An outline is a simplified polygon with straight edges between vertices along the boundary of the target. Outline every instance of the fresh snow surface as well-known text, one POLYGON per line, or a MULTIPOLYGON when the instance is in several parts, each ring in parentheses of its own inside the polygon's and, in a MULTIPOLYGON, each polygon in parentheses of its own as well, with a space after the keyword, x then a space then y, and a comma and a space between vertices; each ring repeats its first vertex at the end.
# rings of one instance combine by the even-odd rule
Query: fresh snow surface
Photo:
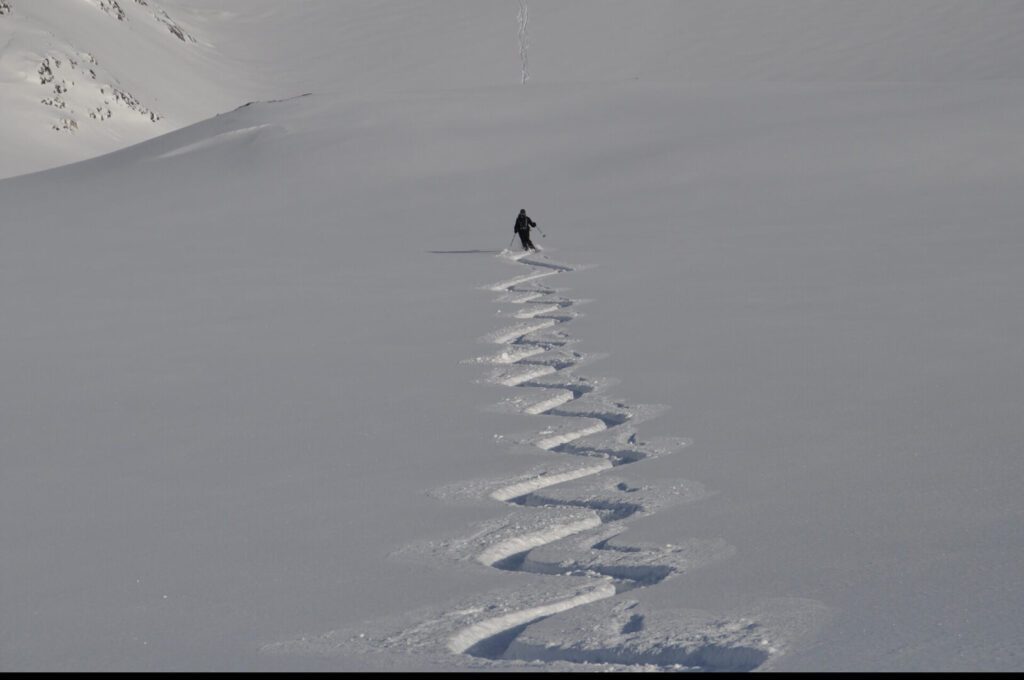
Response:
POLYGON ((1010 671, 1024 667, 1024 155, 1024 3, 1016 0, 693 0, 0 0, 0 607, 0 671, 585 671, 589 670, 1010 671), (540 224, 537 254, 520 252, 510 227, 522 207, 540 224))

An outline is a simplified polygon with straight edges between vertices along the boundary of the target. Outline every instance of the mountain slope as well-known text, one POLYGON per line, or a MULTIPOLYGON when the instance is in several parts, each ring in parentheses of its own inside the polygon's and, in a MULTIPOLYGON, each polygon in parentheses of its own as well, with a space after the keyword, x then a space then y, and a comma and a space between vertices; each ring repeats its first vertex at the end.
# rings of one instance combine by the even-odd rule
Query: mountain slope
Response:
MULTIPOLYGON (((520 2, 179 2, 160 5, 196 39, 216 44, 252 102, 105 155, 0 182, 4 218, 0 254, 0 666, 5 670, 790 670, 1013 670, 1021 665, 1021 474, 1024 273, 1019 220, 1024 169, 1015 150, 1024 91, 1018 78, 991 79, 1022 46, 1005 40, 1020 4, 993 3, 983 18, 966 3, 864 3, 851 35, 837 35, 848 4, 787 2, 770 7, 807 12, 800 21, 740 2, 529 2, 529 81, 522 85, 520 2), (541 253, 524 256, 511 245, 513 217, 524 207, 539 224, 541 253), (957 54, 901 22, 928 9, 957 54), (669 26, 720 26, 716 42, 679 44, 669 26), (555 44, 588 59, 553 62, 545 56, 555 44), (733 57, 764 40, 766 60, 733 57)), ((82 0, 81 9, 115 28, 117 19, 82 0)))
POLYGON ((1 158, 0 177, 23 173, 94 156, 150 138, 240 104, 240 92, 231 90, 229 70, 195 14, 160 0, 52 0, 32 2, 13 0, 6 3, 7 12, 0 17, 0 79, 5 122, 0 131, 1 158))
POLYGON ((868 81, 925 82, 1024 78, 1017 45, 1024 9, 1017 0, 987 0, 982 8, 965 0, 904 0, 885 9, 852 2, 833 5, 812 0, 789 0, 767 3, 756 0, 645 0, 640 4, 610 0, 534 0, 525 4, 508 0, 451 0, 429 4, 404 0, 351 0, 340 6, 332 0, 223 0, 215 4, 190 0, 6 0, 0 19, 0 96, 6 123, 0 130, 0 177, 52 167, 114 150, 258 99, 276 99, 313 91, 344 91, 356 97, 364 93, 438 88, 444 90, 518 83, 526 71, 532 84, 633 80, 670 82, 805 82, 868 81))

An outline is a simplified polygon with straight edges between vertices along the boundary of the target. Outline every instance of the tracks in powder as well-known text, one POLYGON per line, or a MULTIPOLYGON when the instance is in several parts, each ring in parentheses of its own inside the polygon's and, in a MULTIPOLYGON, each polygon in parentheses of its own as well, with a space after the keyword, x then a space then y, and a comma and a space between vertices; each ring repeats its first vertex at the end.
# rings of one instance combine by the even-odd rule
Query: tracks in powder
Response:
MULTIPOLYGON (((498 302, 514 305, 510 318, 523 320, 492 333, 487 340, 500 346, 500 352, 477 360, 496 365, 488 381, 517 389, 505 403, 510 410, 543 419, 544 428, 520 442, 555 455, 558 465, 532 472, 525 477, 489 491, 490 498, 510 504, 513 513, 488 533, 487 546, 474 557, 479 562, 501 570, 553 575, 571 582, 563 597, 476 622, 457 631, 447 643, 452 652, 492 659, 587 661, 569 650, 579 642, 573 640, 560 655, 548 640, 542 655, 516 642, 530 626, 550 617, 608 599, 630 590, 659 583, 673 574, 725 556, 732 549, 722 542, 693 542, 683 546, 637 546, 615 542, 631 518, 654 513, 664 506, 696 498, 703 493, 699 486, 681 479, 661 486, 635 485, 610 473, 623 466, 675 452, 686 445, 684 440, 649 442, 639 441, 634 425, 661 412, 657 406, 629 404, 609 398, 606 393, 612 381, 587 377, 577 371, 594 358, 572 349, 575 341, 565 326, 576 317, 578 300, 561 295, 559 290, 549 285, 555 275, 571 272, 574 268, 535 254, 505 255, 531 271, 489 286, 489 290, 499 293, 498 302)), ((624 655, 615 663, 646 664, 641 655, 624 655)), ((633 634, 643 632, 635 617, 633 634)), ((693 656, 681 649, 678 660, 693 656)))
POLYGON ((579 352, 569 329, 581 301, 564 295, 551 281, 576 269, 538 254, 505 252, 498 257, 527 271, 486 287, 497 296, 507 323, 484 338, 498 350, 468 362, 490 366, 486 382, 509 388, 509 396, 493 409, 523 415, 533 428, 510 438, 513 446, 541 456, 541 461, 514 478, 458 482, 431 493, 442 500, 485 499, 506 504, 509 512, 448 540, 419 542, 400 551, 403 556, 464 565, 476 564, 518 575, 507 589, 466 598, 447 607, 417 612, 352 633, 343 631, 264 646, 268 653, 357 654, 415 654, 442 664, 494 669, 541 663, 550 668, 591 668, 594 663, 610 669, 671 670, 750 670, 764 666, 809 619, 807 602, 778 602, 763 610, 714 617, 694 610, 646 612, 627 594, 735 554, 726 541, 689 539, 674 545, 633 543, 623 536, 630 521, 708 495, 700 484, 680 478, 637 482, 628 473, 646 460, 679 452, 688 442, 677 438, 644 440, 635 426, 664 412, 661 406, 627 403, 607 395, 614 380, 587 376, 580 371, 599 357, 579 352))

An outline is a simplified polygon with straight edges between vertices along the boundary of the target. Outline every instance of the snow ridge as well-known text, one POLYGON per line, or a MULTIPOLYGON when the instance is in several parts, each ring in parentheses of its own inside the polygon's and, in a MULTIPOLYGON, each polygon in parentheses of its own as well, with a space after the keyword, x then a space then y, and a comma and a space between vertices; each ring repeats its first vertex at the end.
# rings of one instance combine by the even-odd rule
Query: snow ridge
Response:
MULTIPOLYGON (((0 133, 4 154, 0 161, 0 175, 8 177, 103 155, 209 116, 233 101, 229 96, 202 104, 214 87, 209 78, 224 78, 213 45, 191 26, 196 11, 165 0, 78 0, 62 2, 3 0, 0 4, 0 82, 4 83, 5 126, 0 133)), ((219 98, 226 88, 220 84, 214 94, 219 98)))

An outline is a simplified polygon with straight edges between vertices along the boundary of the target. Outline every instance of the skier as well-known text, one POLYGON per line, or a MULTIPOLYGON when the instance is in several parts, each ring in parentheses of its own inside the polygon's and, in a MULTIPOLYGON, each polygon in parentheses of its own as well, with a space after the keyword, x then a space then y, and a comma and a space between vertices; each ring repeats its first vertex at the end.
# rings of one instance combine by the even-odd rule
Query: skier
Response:
POLYGON ((519 236, 524 250, 537 250, 536 246, 531 241, 529 233, 531 227, 536 227, 537 225, 532 219, 527 216, 525 209, 522 208, 516 220, 514 230, 519 236))

